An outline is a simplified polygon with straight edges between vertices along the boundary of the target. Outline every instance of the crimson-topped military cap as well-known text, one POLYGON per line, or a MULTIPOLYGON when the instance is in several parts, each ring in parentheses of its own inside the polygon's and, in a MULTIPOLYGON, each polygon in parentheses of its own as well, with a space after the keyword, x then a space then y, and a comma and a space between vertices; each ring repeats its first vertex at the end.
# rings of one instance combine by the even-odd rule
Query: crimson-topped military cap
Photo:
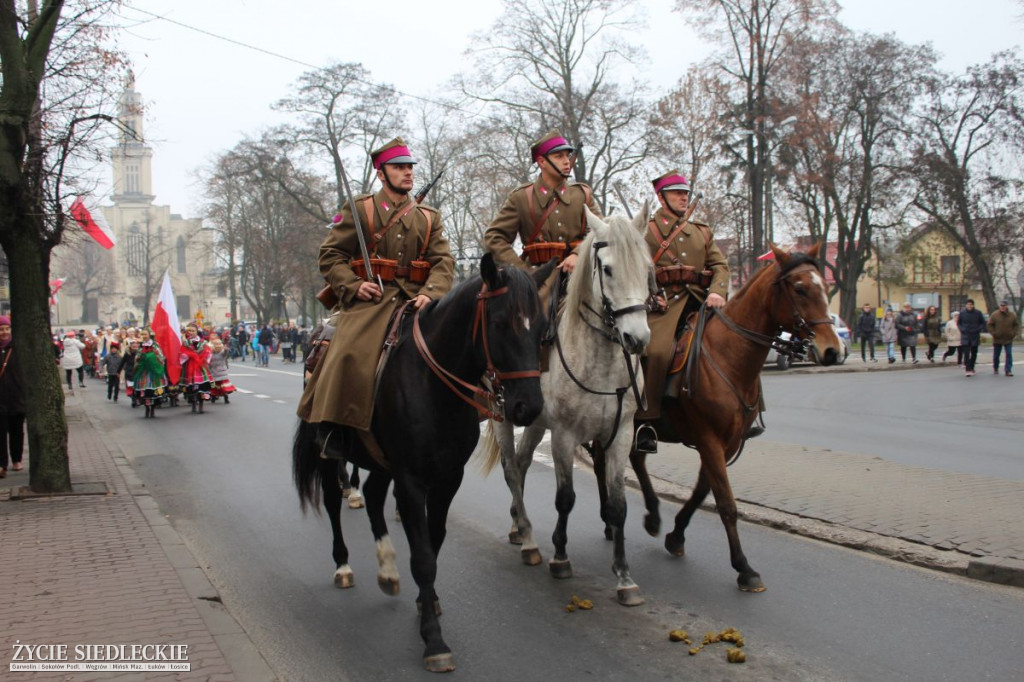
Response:
POLYGON ((659 193, 664 190, 673 190, 690 191, 690 187, 688 181, 679 170, 674 169, 652 180, 655 192, 659 193))
POLYGON ((374 168, 379 170, 382 165, 387 164, 413 164, 417 163, 403 139, 401 137, 397 137, 392 140, 380 148, 371 152, 371 158, 374 168))
POLYGON ((542 157, 552 152, 564 150, 574 151, 574 147, 556 130, 551 130, 531 146, 531 155, 534 162, 538 161, 542 157))

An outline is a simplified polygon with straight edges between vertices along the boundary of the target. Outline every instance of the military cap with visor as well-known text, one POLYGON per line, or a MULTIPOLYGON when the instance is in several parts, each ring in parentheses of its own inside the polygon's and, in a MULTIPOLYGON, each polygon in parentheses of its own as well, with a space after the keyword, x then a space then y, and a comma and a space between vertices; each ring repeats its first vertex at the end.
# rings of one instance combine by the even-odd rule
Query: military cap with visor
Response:
POLYGON ((535 162, 551 153, 564 150, 568 150, 570 153, 576 150, 557 130, 551 130, 538 140, 531 147, 531 155, 534 162, 535 162))
POLYGON ((674 169, 652 180, 653 187, 656 193, 668 190, 684 191, 689 192, 690 188, 688 181, 679 170, 674 169))
POLYGON ((377 171, 385 164, 416 164, 417 162, 404 141, 401 137, 398 136, 378 149, 371 152, 371 159, 374 167, 377 171))

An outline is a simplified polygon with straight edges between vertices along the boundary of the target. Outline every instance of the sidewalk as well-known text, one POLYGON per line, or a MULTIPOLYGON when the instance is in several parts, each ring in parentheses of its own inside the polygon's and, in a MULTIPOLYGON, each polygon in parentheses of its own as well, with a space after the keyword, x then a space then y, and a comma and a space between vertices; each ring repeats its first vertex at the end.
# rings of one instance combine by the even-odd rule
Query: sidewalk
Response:
POLYGON ((277 679, 251 641, 222 604, 213 586, 118 449, 91 424, 82 406, 82 393, 99 395, 98 383, 66 400, 71 478, 76 491, 95 493, 55 497, 20 497, 20 487, 28 485, 28 466, 0 481, 0 583, 4 590, 0 627, 5 635, 0 677, 7 680, 57 679, 76 682, 95 679, 170 680, 272 680, 277 679), (21 672, 9 670, 17 642, 23 645, 67 645, 67 661, 74 662, 76 645, 186 645, 190 672, 21 672))
MULTIPOLYGON (((772 442, 769 433, 748 443, 741 457, 729 470, 730 483, 744 519, 850 547, 878 553, 898 560, 991 582, 1024 587, 1024 525, 1020 518, 1024 496, 1024 482, 900 465, 869 455, 772 442)), ((699 453, 679 445, 661 444, 659 453, 648 457, 648 469, 660 494, 681 502, 688 499, 699 469, 699 453)), ((924 370, 943 367, 940 363, 906 364, 863 363, 852 355, 842 367, 797 366, 786 373, 924 370)), ((678 506, 662 505, 663 533, 669 531, 678 506)), ((713 509, 713 495, 709 495, 704 508, 713 509)), ((627 478, 635 485, 632 469, 627 468, 627 478)), ((979 360, 979 371, 989 368, 979 360)), ((959 371, 947 364, 946 371, 959 371)))

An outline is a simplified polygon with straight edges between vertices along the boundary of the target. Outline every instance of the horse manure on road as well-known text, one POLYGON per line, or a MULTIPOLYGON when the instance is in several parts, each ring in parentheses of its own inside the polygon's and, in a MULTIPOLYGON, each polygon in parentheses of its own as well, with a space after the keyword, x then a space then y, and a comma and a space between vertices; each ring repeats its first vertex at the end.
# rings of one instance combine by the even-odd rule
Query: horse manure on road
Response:
MULTIPOLYGON (((718 632, 707 632, 704 636, 700 646, 692 647, 687 652, 692 656, 700 652, 703 648, 714 643, 723 642, 735 644, 735 647, 726 649, 726 658, 729 663, 742 663, 746 661, 745 653, 739 649, 745 645, 745 640, 739 631, 731 627, 718 632)), ((682 642, 688 645, 693 645, 685 630, 673 630, 668 634, 671 642, 682 642)))
POLYGON ((594 605, 592 601, 588 599, 581 599, 574 594, 572 598, 565 608, 566 612, 571 613, 578 609, 583 610, 592 610, 594 605))

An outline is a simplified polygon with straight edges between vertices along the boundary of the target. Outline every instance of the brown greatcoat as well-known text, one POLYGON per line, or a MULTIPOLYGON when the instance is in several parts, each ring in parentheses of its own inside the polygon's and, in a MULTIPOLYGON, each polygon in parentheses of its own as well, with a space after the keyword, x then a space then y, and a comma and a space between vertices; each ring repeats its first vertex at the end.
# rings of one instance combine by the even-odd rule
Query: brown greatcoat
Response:
MULTIPOLYGON (((524 245, 528 243, 536 229, 536 222, 543 216, 551 201, 558 201, 559 205, 552 210, 541 229, 536 241, 570 243, 583 238, 586 228, 584 205, 588 205, 594 214, 600 216, 601 212, 594 201, 590 188, 583 183, 563 184, 556 190, 547 189, 539 175, 535 182, 521 185, 510 193, 505 203, 486 231, 483 240, 484 246, 494 257, 499 264, 511 265, 531 271, 540 266, 523 261, 513 248, 517 236, 524 245), (531 213, 527 190, 533 187, 533 210, 531 213)), ((547 302, 551 284, 557 276, 556 270, 540 290, 541 300, 547 302)), ((578 246, 570 252, 578 253, 578 246)))
MULTIPOLYGON (((427 213, 431 215, 430 235, 424 257, 432 265, 426 283, 416 284, 401 276, 386 284, 380 301, 362 301, 354 297, 362 280, 351 267, 352 262, 361 258, 359 244, 349 204, 345 204, 341 221, 334 226, 320 249, 319 269, 339 299, 340 310, 336 316, 337 328, 327 351, 319 361, 304 391, 298 410, 298 416, 309 423, 330 422, 368 431, 372 419, 374 378, 377 362, 393 310, 421 293, 436 301, 451 289, 455 264, 443 233, 440 214, 432 207, 422 206, 412 209, 389 230, 377 248, 377 257, 398 260, 398 267, 408 267, 412 261, 420 259, 427 228, 427 213)), ((374 211, 373 231, 380 231, 393 213, 405 211, 411 198, 395 207, 382 190, 373 196, 374 211)), ((365 235, 369 225, 363 205, 367 195, 355 198, 365 235)), ((366 240, 372 251, 372 239, 366 240)))
MULTIPOLYGON (((677 327, 691 297, 702 303, 707 294, 713 292, 727 298, 730 273, 726 258, 714 242, 711 232, 705 223, 691 220, 673 241, 655 264, 655 268, 674 265, 692 266, 699 271, 708 270, 712 271, 712 281, 707 293, 697 284, 676 284, 663 287, 668 306, 664 312, 652 312, 648 314, 648 324, 652 335, 644 362, 645 374, 645 391, 648 407, 647 411, 636 415, 637 419, 646 420, 659 418, 661 411, 661 397, 664 393, 669 367, 674 351, 677 327)), ((679 224, 679 218, 661 208, 655 214, 652 221, 659 235, 656 239, 649 226, 644 236, 653 258, 662 243, 679 224)))
POLYGON ((1003 310, 998 309, 988 317, 987 327, 992 336, 993 343, 1003 345, 1012 344, 1021 327, 1016 315, 1011 311, 1007 310, 1004 314, 1003 310))

